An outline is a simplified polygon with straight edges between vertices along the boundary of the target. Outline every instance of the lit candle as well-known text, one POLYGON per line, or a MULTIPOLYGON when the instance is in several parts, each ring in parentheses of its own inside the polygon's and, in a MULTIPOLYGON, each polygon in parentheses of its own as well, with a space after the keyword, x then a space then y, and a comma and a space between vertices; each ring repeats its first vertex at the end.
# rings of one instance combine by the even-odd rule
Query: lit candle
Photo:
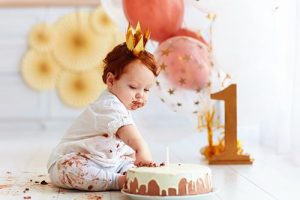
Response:
POLYGON ((166 166, 168 166, 170 162, 169 161, 169 147, 166 147, 166 164, 165 162, 166 166))

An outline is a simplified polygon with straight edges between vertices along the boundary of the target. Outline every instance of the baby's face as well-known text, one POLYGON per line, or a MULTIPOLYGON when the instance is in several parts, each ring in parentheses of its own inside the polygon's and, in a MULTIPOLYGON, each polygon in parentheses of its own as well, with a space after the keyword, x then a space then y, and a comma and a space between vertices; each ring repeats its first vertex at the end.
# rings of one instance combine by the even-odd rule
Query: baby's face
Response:
POLYGON ((135 110, 145 105, 147 101, 150 88, 154 85, 155 81, 155 77, 153 73, 142 63, 138 60, 137 60, 130 63, 125 67, 124 71, 119 79, 114 81, 113 85, 111 86, 110 91, 118 97, 120 101, 124 104, 127 109, 131 110, 135 110))

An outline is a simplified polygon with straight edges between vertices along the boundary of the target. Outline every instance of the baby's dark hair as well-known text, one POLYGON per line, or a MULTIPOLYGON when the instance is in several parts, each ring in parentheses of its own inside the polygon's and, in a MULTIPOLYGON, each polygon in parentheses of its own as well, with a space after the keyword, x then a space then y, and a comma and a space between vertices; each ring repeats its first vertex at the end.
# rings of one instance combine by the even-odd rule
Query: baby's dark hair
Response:
POLYGON ((136 60, 140 60, 148 69, 152 71, 155 76, 158 76, 160 70, 157 64, 156 63, 154 56, 149 52, 145 50, 141 52, 140 52, 139 56, 135 56, 127 47, 125 41, 124 43, 117 45, 112 51, 108 53, 105 59, 103 60, 104 64, 104 69, 102 77, 103 82, 106 83, 106 78, 108 73, 110 72, 114 75, 116 79, 119 79, 125 67, 130 63, 136 60))

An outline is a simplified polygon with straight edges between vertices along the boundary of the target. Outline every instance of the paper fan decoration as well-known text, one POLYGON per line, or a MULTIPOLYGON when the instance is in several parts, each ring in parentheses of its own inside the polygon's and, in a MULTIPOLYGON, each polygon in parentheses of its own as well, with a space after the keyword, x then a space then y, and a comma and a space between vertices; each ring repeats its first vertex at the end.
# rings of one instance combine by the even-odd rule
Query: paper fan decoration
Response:
POLYGON ((118 27, 117 26, 109 17, 105 12, 101 6, 98 6, 91 14, 91 20, 90 18, 92 28, 93 28, 97 33, 102 34, 110 35, 118 31, 118 27))
POLYGON ((125 34, 119 31, 118 31, 114 34, 113 43, 113 47, 118 44, 120 44, 126 41, 125 34))
POLYGON ((101 78, 101 74, 100 74, 98 69, 97 69, 86 72, 74 73, 66 71, 62 73, 58 82, 58 92, 61 99, 64 103, 70 106, 75 107, 83 107, 95 100, 99 95, 106 87, 101 78))
POLYGON ((49 53, 39 53, 33 50, 29 50, 31 51, 27 52, 23 59, 22 63, 22 67, 21 69, 22 75, 26 83, 34 89, 39 90, 44 90, 53 89, 55 86, 58 77, 60 72, 60 68, 59 67, 53 58, 49 53))
POLYGON ((92 29, 90 25, 90 14, 86 12, 76 12, 64 16, 57 22, 56 27, 58 36, 55 43, 55 47, 53 53, 55 57, 62 66, 67 69, 74 71, 83 71, 91 69, 97 66, 104 58, 108 51, 112 42, 105 37, 101 37, 95 33, 92 29))
POLYGON ((29 34, 29 46, 37 51, 48 51, 52 50, 54 45, 55 35, 56 35, 54 29, 52 25, 44 23, 39 23, 41 24, 34 25, 29 34))

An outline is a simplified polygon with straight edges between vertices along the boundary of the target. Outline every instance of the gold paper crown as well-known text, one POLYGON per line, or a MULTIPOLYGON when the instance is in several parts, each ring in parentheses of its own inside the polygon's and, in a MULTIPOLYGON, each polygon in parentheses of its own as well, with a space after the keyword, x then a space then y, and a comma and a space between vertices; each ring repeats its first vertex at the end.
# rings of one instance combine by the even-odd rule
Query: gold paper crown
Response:
POLYGON ((149 29, 148 29, 143 36, 141 29, 139 22, 138 21, 135 31, 134 35, 133 32, 133 28, 129 23, 126 35, 126 44, 128 49, 133 52, 134 55, 137 56, 143 51, 145 50, 145 47, 147 42, 150 37, 150 33, 149 29))

